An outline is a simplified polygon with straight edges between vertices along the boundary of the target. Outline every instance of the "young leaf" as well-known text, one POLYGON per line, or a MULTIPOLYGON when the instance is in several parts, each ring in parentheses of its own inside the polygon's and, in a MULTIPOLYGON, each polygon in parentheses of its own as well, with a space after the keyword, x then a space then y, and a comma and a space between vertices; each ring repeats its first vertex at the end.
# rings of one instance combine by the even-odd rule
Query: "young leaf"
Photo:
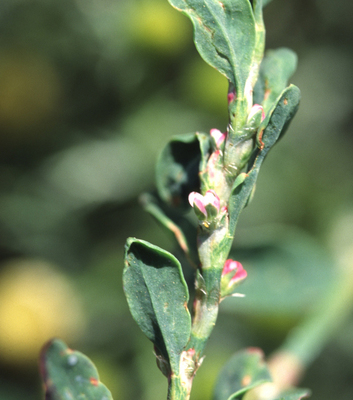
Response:
MULTIPOLYGON (((284 90, 278 100, 276 105, 270 113, 270 118, 261 138, 261 149, 258 150, 249 166, 250 170, 246 175, 245 179, 238 185, 237 179, 234 184, 229 204, 229 214, 230 218, 229 231, 233 234, 235 230, 236 223, 242 210, 246 205, 256 182, 259 171, 263 161, 269 151, 285 131, 288 127, 298 108, 300 99, 300 91, 296 86, 292 85, 284 90)), ((239 175, 239 178, 243 175, 239 175)))
POLYGON ((234 400, 239 398, 247 391, 263 383, 271 381, 271 377, 263 358, 263 354, 261 350, 256 348, 251 348, 235 353, 232 358, 228 361, 222 369, 217 380, 215 387, 213 400, 234 400))
POLYGON ((156 182, 159 196, 169 205, 173 207, 178 207, 182 209, 189 209, 188 196, 190 192, 199 190, 200 184, 198 172, 201 158, 200 147, 199 142, 195 134, 179 135, 173 138, 162 151, 157 161, 156 170, 156 182))
POLYGON ((66 400, 70 399, 91 400, 113 400, 110 391, 100 382, 97 370, 92 362, 86 356, 79 352, 69 349, 63 341, 55 339, 46 344, 41 351, 40 360, 40 370, 44 383, 46 400, 66 400))
POLYGON ((180 264, 174 256, 162 249, 147 242, 133 238, 129 238, 126 245, 125 264, 123 279, 124 291, 133 317, 144 333, 155 344, 157 355, 162 357, 165 363, 170 364, 172 370, 177 374, 179 367, 179 356, 189 339, 191 330, 191 320, 187 305, 189 297, 187 287, 182 272, 180 264))
POLYGON ((278 48, 280 49, 267 51, 260 67, 259 77, 254 89, 254 103, 262 105, 266 114, 274 105, 278 97, 286 87, 289 79, 293 74, 297 65, 297 57, 294 52, 286 48, 278 48))
POLYGON ((210 0, 169 0, 170 4, 189 17, 193 23, 194 29, 194 41, 197 49, 201 56, 205 61, 227 77, 230 82, 236 87, 238 96, 244 93, 245 84, 250 72, 252 65, 256 39, 255 24, 254 17, 251 4, 249 0, 224 0, 220 1, 210 0))

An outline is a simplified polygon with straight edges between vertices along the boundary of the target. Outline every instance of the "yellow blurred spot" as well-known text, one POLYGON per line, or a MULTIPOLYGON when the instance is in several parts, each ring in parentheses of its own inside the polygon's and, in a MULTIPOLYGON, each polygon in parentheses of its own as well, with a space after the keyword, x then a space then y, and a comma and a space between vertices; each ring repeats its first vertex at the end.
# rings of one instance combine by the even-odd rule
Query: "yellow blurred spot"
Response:
POLYGON ((192 27, 190 22, 176 10, 171 7, 166 1, 156 0, 139 2, 131 17, 129 29, 134 40, 140 45, 152 51, 156 51, 160 53, 174 54, 183 49, 190 39, 192 27))
POLYGON ((17 260, 6 264, 0 275, 0 357, 7 362, 14 364, 33 362, 37 360, 40 349, 45 342, 53 337, 60 337, 71 342, 79 337, 84 327, 84 320, 78 295, 66 277, 57 271, 50 265, 42 261, 28 260, 17 260))

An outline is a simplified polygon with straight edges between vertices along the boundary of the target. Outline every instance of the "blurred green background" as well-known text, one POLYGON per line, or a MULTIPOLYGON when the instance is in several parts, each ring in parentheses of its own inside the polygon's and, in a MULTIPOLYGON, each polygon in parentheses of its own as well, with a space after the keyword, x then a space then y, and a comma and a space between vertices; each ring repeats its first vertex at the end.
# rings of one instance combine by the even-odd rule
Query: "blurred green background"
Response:
MULTIPOLYGON (((110 388, 115 399, 159 400, 166 397, 167 387, 165 379, 156 367, 152 347, 131 318, 122 290, 123 246, 128 236, 137 236, 174 252, 176 244, 138 204, 138 194, 153 187, 155 158, 171 135, 215 128, 225 130, 227 123, 226 80, 201 60, 193 46, 191 23, 164 0, 1 0, 0 8, 0 399, 42 399, 37 363, 39 348, 53 336, 60 336, 71 346, 87 354, 97 365, 103 382, 110 388)), ((353 270, 353 53, 353 3, 345 0, 275 0, 266 8, 267 48, 290 47, 299 55, 299 68, 291 81, 302 89, 301 107, 286 136, 275 148, 266 161, 259 179, 255 199, 243 214, 236 237, 234 255, 248 270, 249 276, 241 291, 247 294, 247 298, 226 300, 206 353, 207 357, 195 380, 192 399, 211 399, 212 385, 221 366, 233 352, 245 346, 262 346, 268 354, 281 344, 290 330, 318 303, 325 298, 337 276, 353 270)), ((350 297, 342 313, 346 323, 337 326, 336 335, 309 369, 302 384, 314 389, 313 399, 353 399, 353 319, 350 297)))

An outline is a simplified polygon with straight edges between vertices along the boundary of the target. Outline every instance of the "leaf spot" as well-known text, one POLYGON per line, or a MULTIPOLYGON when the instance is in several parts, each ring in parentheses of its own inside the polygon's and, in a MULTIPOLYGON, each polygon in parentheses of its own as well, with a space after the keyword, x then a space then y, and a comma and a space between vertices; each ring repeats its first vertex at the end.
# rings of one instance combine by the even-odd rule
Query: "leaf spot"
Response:
POLYGON ((286 105, 288 104, 288 100, 285 98, 283 102, 285 106, 286 105))
POLYGON ((250 384, 252 379, 250 375, 245 375, 242 379, 241 383, 244 387, 249 385, 250 384))
POLYGON ((268 87, 265 91, 264 96, 264 101, 266 101, 269 97, 271 93, 271 91, 268 87))
POLYGON ((93 377, 90 378, 90 383, 95 386, 98 386, 99 383, 97 379, 93 377))

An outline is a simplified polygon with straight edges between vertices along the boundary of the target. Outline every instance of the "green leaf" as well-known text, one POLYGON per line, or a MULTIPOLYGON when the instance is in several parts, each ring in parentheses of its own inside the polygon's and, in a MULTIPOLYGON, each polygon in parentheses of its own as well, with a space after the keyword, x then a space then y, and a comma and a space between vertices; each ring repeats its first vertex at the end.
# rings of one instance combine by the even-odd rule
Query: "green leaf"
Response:
POLYGON ((200 187, 199 172, 199 167, 201 156, 199 141, 196 134, 186 134, 176 136, 168 143, 161 153, 157 161, 156 170, 156 182, 159 196, 170 206, 185 209, 189 209, 188 196, 191 191, 198 191, 200 187))
POLYGON ((269 382, 271 381, 271 377, 264 361, 263 353, 260 349, 252 348, 235 353, 231 359, 225 364, 220 373, 215 386, 213 400, 234 400, 239 398, 247 391, 263 383, 269 382))
POLYGON ((45 388, 45 400, 112 400, 111 392, 99 381, 99 376, 96 368, 89 358, 80 352, 69 349, 63 341, 55 339, 44 346, 41 352, 40 361, 40 369, 45 388))
POLYGON ((262 104, 266 115, 270 109, 274 106, 278 97, 286 87, 289 79, 295 71, 297 64, 297 57, 294 52, 286 48, 278 48, 280 49, 267 51, 260 67, 259 77, 254 89, 254 104, 262 104))
POLYGON ((195 265, 199 264, 197 252, 197 242, 196 244, 197 229, 195 225, 190 222, 185 215, 166 206, 155 193, 144 193, 140 198, 143 207, 148 212, 160 223, 170 231, 174 236, 179 245, 186 255, 191 263, 195 265))
POLYGON ((262 3, 263 7, 264 7, 273 0, 264 0, 262 1, 263 5, 262 3))
POLYGON ((225 0, 221 1, 209 0, 169 0, 170 4, 189 17, 193 23, 194 29, 194 41, 197 49, 201 56, 205 61, 227 77, 232 84, 237 87, 238 97, 244 92, 245 84, 252 67, 256 38, 255 22, 251 4, 249 0, 225 0))
MULTIPOLYGON (((231 195, 229 205, 229 212, 230 218, 229 231, 233 234, 239 217, 242 210, 247 204, 257 179, 262 163, 269 151, 286 130, 298 109, 300 98, 300 91, 295 85, 291 85, 284 90, 278 100, 276 105, 270 113, 269 121, 263 133, 261 141, 262 148, 257 150, 250 164, 250 171, 246 174, 246 178, 239 184, 238 179, 235 182, 231 195)), ((238 178, 242 177, 240 174, 238 178)))
POLYGON ((262 136, 262 141, 264 146, 261 152, 263 158, 265 158, 268 152, 273 146, 284 134, 288 128, 290 123, 294 117, 298 110, 301 97, 300 89, 294 85, 291 85, 283 90, 269 114, 270 116, 268 124, 264 121, 267 124, 262 136))
POLYGON ((311 393, 311 391, 307 389, 296 389, 298 388, 284 392, 277 398, 273 400, 301 400, 301 399, 309 397, 311 393))
POLYGON ((128 238, 126 246, 125 263, 123 278, 124 291, 133 317, 146 336, 154 343, 158 356, 160 355, 165 363, 170 364, 172 370, 177 374, 179 367, 179 357, 189 339, 191 330, 191 320, 187 305, 189 297, 187 287, 182 272, 180 264, 174 256, 162 249, 147 242, 133 238, 128 238))

